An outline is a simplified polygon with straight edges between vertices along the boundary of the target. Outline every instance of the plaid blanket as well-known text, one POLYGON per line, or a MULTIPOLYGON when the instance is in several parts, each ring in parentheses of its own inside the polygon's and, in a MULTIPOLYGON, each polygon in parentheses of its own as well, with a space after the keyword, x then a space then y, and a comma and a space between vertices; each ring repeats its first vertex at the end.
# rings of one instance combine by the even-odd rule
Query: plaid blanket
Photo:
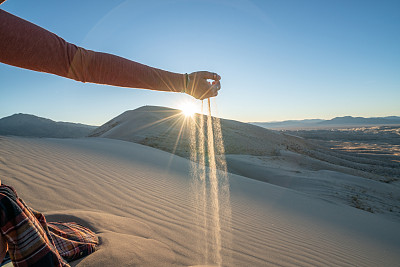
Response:
POLYGON ((37 266, 44 267, 48 266, 65 267, 70 265, 65 261, 71 261, 94 252, 98 243, 98 239, 93 232, 86 228, 75 223, 47 223, 44 215, 28 207, 23 200, 18 197, 15 190, 11 186, 0 185, 0 235, 7 240, 9 254, 14 266, 22 267, 29 266, 37 266))

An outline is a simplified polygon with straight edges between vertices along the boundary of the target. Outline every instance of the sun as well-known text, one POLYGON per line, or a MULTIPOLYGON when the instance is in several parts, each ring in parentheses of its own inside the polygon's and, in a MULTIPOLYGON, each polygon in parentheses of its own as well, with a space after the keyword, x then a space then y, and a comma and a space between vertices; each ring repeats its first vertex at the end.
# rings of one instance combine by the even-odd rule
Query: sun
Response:
POLYGON ((186 117, 193 117, 197 110, 196 105, 192 102, 184 102, 180 107, 180 108, 182 112, 185 116, 186 117))

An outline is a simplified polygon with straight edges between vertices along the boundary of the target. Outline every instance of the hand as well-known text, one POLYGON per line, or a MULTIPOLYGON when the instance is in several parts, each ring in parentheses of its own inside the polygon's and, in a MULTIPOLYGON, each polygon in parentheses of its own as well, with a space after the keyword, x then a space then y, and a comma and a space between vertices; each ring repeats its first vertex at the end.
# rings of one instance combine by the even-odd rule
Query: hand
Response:
POLYGON ((208 98, 217 96, 219 91, 221 87, 220 81, 221 77, 215 73, 204 71, 200 71, 198 72, 194 72, 189 75, 189 83, 186 90, 186 93, 198 99, 202 100, 208 98), (211 84, 208 80, 214 80, 211 84))

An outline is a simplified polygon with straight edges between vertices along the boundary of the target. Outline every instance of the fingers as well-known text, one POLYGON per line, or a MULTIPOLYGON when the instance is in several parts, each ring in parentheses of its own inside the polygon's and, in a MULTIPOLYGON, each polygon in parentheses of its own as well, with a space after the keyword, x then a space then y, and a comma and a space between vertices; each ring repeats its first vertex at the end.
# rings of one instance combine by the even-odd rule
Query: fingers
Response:
POLYGON ((189 74, 190 82, 186 93, 198 99, 202 100, 206 98, 214 97, 218 95, 218 91, 221 89, 221 85, 220 81, 221 77, 216 73, 205 71, 200 71, 198 72, 194 72, 189 74), (211 84, 209 80, 213 80, 211 84))
POLYGON ((199 72, 199 73, 201 77, 201 78, 206 79, 211 79, 217 81, 219 81, 221 78, 217 73, 205 71, 203 71, 199 72))
POLYGON ((212 97, 216 97, 218 94, 218 92, 215 93, 211 95, 210 93, 210 95, 206 95, 198 100, 202 100, 212 97))
POLYGON ((221 89, 221 85, 220 81, 216 82, 213 82, 212 86, 211 87, 217 90, 217 91, 221 89))
POLYGON ((204 99, 217 96, 218 94, 219 89, 220 91, 221 85, 219 81, 218 82, 214 82, 212 85, 208 84, 208 89, 206 89, 202 95, 201 95, 199 99, 204 99))

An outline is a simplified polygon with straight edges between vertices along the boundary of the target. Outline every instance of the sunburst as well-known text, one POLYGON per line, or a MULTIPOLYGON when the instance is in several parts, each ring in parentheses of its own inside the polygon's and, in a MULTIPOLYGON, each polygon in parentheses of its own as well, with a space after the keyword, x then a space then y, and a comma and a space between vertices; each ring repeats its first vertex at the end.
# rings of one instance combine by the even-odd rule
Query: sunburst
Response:
POLYGON ((185 116, 186 117, 193 117, 195 113, 199 112, 197 111, 198 107, 197 107, 194 102, 185 102, 180 105, 180 109, 185 116))

